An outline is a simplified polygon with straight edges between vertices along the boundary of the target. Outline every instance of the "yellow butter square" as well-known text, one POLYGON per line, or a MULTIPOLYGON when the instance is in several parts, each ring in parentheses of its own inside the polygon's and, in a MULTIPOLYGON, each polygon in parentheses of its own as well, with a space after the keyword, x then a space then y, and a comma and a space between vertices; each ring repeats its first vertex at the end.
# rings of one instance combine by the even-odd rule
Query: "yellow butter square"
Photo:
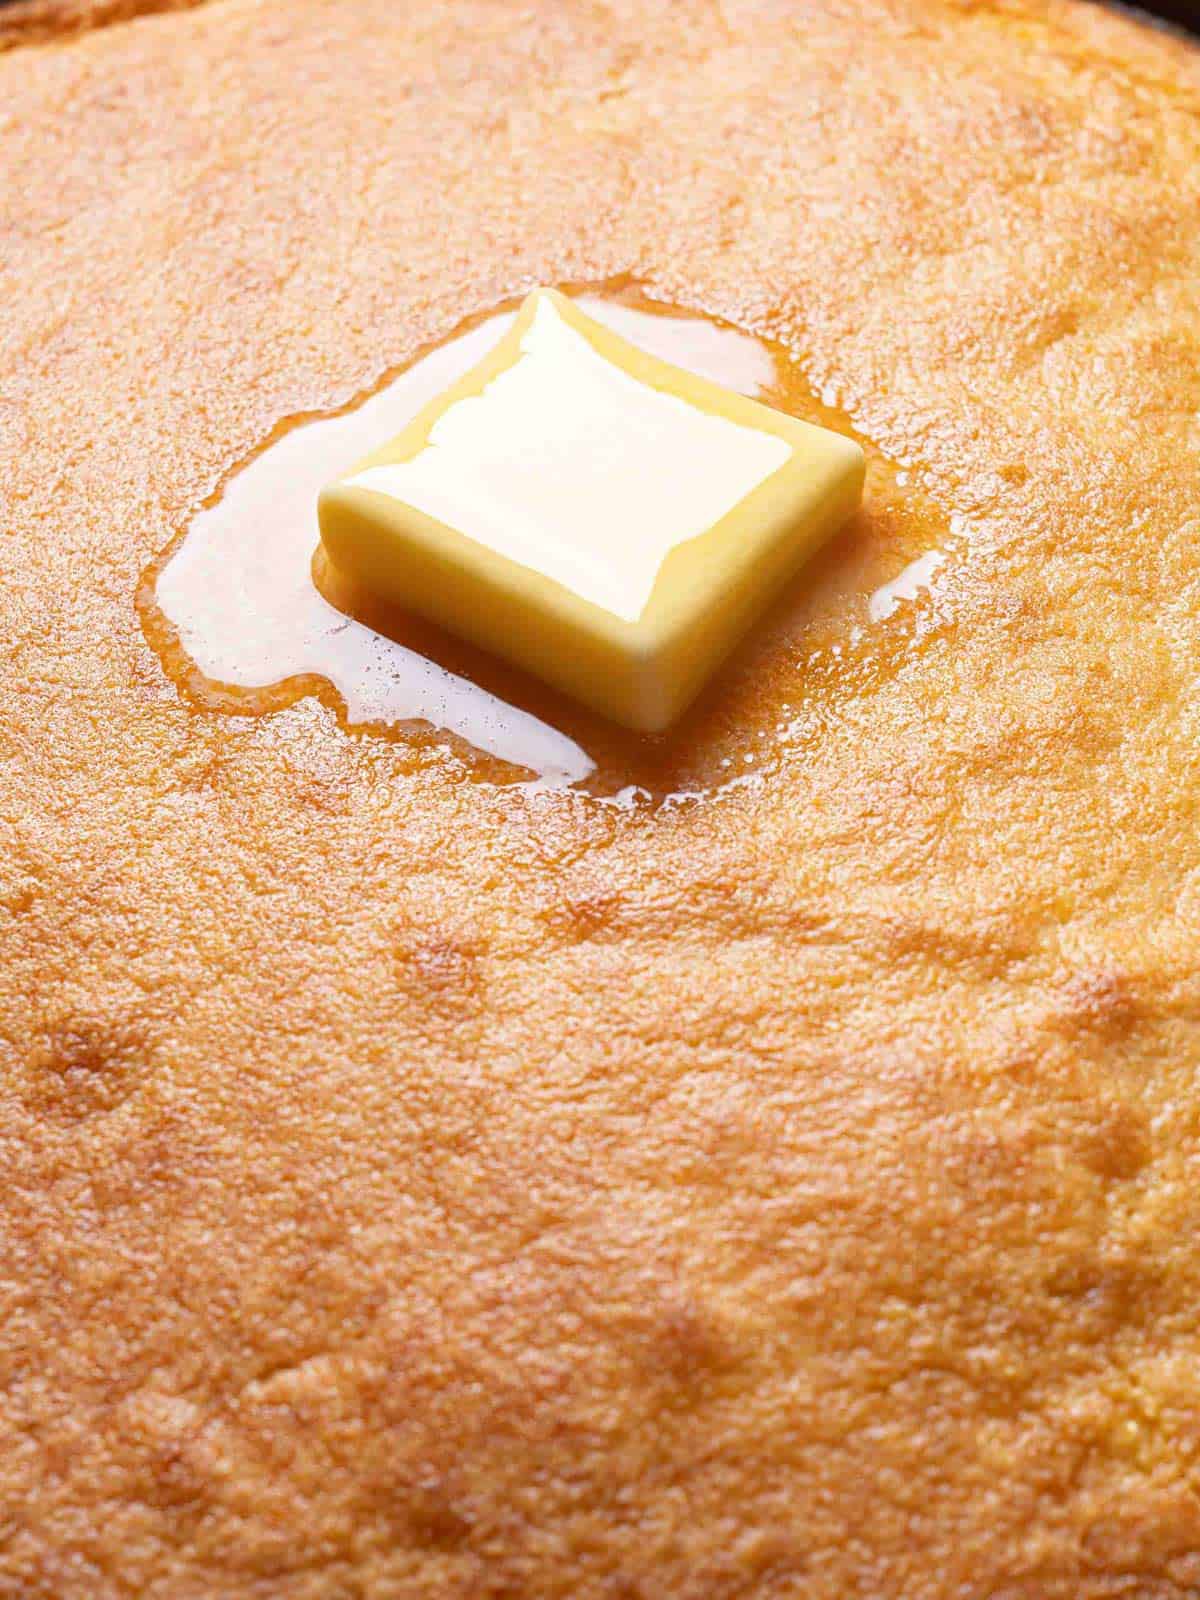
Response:
POLYGON ((666 729, 799 564, 851 515, 861 496, 865 465, 859 445, 839 434, 800 421, 646 354, 591 318, 557 291, 542 289, 528 296, 510 330, 486 358, 422 411, 402 432, 321 493, 319 504, 321 538, 328 560, 351 582, 486 647, 627 726, 652 733, 666 729))

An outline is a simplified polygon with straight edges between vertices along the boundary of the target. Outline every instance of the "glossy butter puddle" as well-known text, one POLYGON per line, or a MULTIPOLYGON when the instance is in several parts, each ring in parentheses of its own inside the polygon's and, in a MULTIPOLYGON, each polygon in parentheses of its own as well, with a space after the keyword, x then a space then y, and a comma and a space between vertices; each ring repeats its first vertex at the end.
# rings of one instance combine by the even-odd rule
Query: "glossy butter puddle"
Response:
MULTIPOLYGON (((870 446, 864 510, 799 576, 790 590, 672 732, 654 739, 626 733, 515 670, 411 617, 389 611, 338 582, 317 551, 316 498, 320 488, 391 435, 495 345, 514 314, 505 310, 459 333, 343 412, 286 426, 230 478, 145 578, 139 599, 144 628, 170 677, 197 708, 253 715, 276 711, 308 693, 333 701, 347 726, 381 738, 439 745, 485 781, 580 787, 622 801, 686 797, 757 779, 783 746, 802 735, 807 705, 834 669, 843 683, 861 681, 884 642, 880 637, 934 583, 954 544, 946 521, 909 482, 907 473, 870 446)), ((848 419, 816 399, 786 352, 740 330, 666 308, 628 290, 578 296, 584 309, 651 353, 802 418, 853 435, 848 419)))

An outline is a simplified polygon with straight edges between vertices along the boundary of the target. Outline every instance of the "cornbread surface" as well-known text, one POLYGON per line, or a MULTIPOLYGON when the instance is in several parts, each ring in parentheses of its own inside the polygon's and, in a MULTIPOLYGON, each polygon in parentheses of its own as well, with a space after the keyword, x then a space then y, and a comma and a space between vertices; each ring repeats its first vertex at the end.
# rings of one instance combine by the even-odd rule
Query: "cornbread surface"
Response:
POLYGON ((1200 1593, 1200 308, 1200 69, 1190 48, 1084 5, 896 0, 454 3, 220 0, 0 58, 0 1596, 186 1596, 886 1600, 1179 1600, 1200 1593), (207 494, 287 417, 342 404, 387 368, 536 282, 599 282, 628 274, 677 304, 782 339, 873 444, 904 461, 970 547, 924 628, 894 627, 841 670, 807 673, 802 646, 767 652, 705 734, 738 752, 739 715, 786 703, 806 719, 763 783, 678 808, 617 811, 584 796, 489 786, 436 746, 349 736, 317 699, 261 719, 196 714, 145 643, 132 600, 141 575, 207 494))

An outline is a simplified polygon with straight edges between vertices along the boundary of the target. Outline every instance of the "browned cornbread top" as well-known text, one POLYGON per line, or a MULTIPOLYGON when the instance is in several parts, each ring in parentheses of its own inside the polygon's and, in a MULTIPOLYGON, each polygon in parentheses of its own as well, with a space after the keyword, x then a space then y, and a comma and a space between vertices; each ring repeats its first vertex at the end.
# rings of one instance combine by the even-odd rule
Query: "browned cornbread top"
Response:
POLYGON ((1200 72, 1188 48, 1082 6, 894 0, 641 4, 228 0, 4 57, 0 96, 0 1595, 18 1597, 198 1596, 882 1600, 1176 1600, 1200 1592, 1200 975, 1197 713, 1200 663, 1200 72), (862 672, 807 674, 802 640, 781 644, 731 694, 730 749, 741 713, 788 701, 808 719, 768 783, 707 805, 621 816, 585 798, 487 788, 437 750, 352 738, 312 699, 264 720, 195 715, 164 679, 132 607, 139 575, 226 472, 290 415, 343 402, 379 372, 529 284, 616 276, 785 341, 867 436, 911 468, 971 546, 922 642, 893 629, 862 672))

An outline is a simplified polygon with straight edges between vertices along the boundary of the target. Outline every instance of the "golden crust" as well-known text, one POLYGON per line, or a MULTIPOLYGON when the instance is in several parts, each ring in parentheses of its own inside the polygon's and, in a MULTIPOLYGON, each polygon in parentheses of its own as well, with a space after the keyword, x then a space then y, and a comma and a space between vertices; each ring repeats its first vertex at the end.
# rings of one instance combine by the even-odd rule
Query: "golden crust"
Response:
POLYGON ((1084 6, 856 0, 643 4, 225 0, 0 62, 0 493, 4 674, 0 681, 0 1595, 748 1597, 1175 1597, 1200 1592, 1200 1184, 1200 843, 1196 804, 1200 586, 1200 135, 1191 52, 1084 6), (805 703, 808 730, 762 789, 654 815, 472 783, 438 754, 348 737, 313 700, 259 721, 190 713, 144 643, 131 602, 141 572, 225 472, 288 415, 341 402, 378 372, 529 284, 619 275, 788 342, 867 436, 914 468, 972 546, 936 628, 859 679, 779 660, 753 693, 805 703))
POLYGON ((6 0, 0 12, 0 52, 24 46, 62 39, 110 24, 160 12, 188 9, 204 0, 6 0))

